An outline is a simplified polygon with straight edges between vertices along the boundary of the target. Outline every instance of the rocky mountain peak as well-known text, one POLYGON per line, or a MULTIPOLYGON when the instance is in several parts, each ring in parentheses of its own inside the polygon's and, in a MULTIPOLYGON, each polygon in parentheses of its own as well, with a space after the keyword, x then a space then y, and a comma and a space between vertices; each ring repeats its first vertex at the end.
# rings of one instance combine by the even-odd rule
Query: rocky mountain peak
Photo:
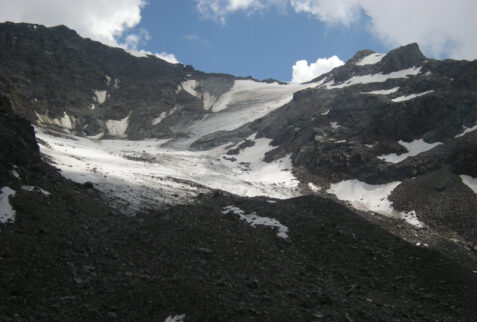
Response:
POLYGON ((423 54, 420 49, 417 43, 413 43, 403 46, 399 47, 388 52, 387 56, 384 56, 381 62, 384 72, 388 72, 406 69, 416 66, 420 66, 427 58, 423 54))

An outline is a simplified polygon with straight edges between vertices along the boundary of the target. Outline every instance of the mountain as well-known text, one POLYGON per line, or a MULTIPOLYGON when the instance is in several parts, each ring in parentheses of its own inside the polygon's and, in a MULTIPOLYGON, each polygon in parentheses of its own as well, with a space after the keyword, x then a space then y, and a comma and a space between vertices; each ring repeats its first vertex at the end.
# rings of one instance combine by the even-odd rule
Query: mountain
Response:
POLYGON ((1 320, 72 319, 145 319, 196 320, 384 320, 392 319, 471 320, 476 315, 477 215, 477 107, 477 61, 436 60, 425 57, 415 43, 381 54, 368 50, 360 51, 344 65, 303 85, 195 71, 194 67, 168 63, 154 56, 128 52, 85 39, 63 26, 48 28, 39 25, 0 23, 0 150, 2 270, 0 301, 1 320))

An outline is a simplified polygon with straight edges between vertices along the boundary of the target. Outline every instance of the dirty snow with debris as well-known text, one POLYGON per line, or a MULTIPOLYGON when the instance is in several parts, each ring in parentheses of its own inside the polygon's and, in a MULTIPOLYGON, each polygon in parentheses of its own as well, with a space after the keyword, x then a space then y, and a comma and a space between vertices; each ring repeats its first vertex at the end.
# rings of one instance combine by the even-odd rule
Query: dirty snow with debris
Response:
POLYGON ((284 239, 288 238, 288 227, 284 226, 277 220, 273 218, 259 216, 254 212, 247 214, 241 209, 237 207, 233 206, 227 206, 223 208, 222 214, 227 214, 231 213, 239 216, 241 220, 245 221, 253 227, 259 225, 273 228, 278 230, 277 237, 284 238, 284 239))
POLYGON ((244 196, 267 196, 271 198, 283 199, 298 196, 298 181, 293 175, 290 155, 269 163, 263 161, 265 153, 273 149, 270 145, 271 139, 261 138, 256 140, 254 135, 248 138, 255 141, 254 146, 243 149, 236 157, 236 162, 224 158, 228 149, 222 146, 206 151, 175 150, 161 147, 167 140, 151 140, 134 141, 122 140, 96 140, 68 135, 53 135, 36 127, 36 135, 40 142, 41 152, 51 157, 66 178, 81 183, 89 181, 98 189, 114 197, 126 212, 133 213, 142 208, 154 207, 170 204, 188 203, 200 193, 218 189, 244 196))
POLYGON ((345 180, 331 185, 327 192, 334 195, 340 200, 349 202, 356 209, 362 211, 371 211, 385 216, 404 220, 415 227, 422 227, 425 225, 418 220, 415 211, 405 212, 399 212, 392 207, 392 202, 388 200, 388 198, 392 192, 401 182, 397 181, 379 185, 372 185, 355 179, 353 180, 345 180))
POLYGON ((432 90, 431 90, 424 92, 420 93, 412 94, 406 96, 402 96, 392 99, 393 102, 401 102, 409 100, 422 96, 435 92, 432 90))
POLYGON ((477 193, 477 179, 467 175, 460 175, 460 177, 463 183, 469 187, 476 195, 477 193))
POLYGON ((7 186, 4 186, 0 191, 1 191, 0 196, 0 223, 10 223, 14 222, 15 218, 15 211, 11 205, 9 199, 10 197, 14 197, 16 193, 15 190, 14 190, 7 186))
POLYGON ((378 156, 378 158, 387 162, 392 163, 398 163, 408 158, 408 157, 412 157, 424 152, 428 151, 439 145, 444 144, 440 142, 432 143, 426 143, 423 139, 419 139, 411 142, 405 142, 401 140, 397 142, 408 150, 409 152, 398 155, 395 153, 384 155, 378 156))

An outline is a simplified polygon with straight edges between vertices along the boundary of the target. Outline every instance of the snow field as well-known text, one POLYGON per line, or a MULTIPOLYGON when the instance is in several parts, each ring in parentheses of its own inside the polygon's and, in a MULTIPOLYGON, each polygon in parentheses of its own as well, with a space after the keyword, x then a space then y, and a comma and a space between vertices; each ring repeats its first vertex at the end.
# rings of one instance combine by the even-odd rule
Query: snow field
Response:
POLYGON ((387 199, 392 192, 401 182, 398 181, 380 185, 371 185, 355 179, 353 180, 345 180, 331 185, 327 192, 334 195, 340 200, 349 202, 356 209, 362 211, 371 211, 385 216, 404 220, 408 223, 416 227, 424 227, 424 224, 417 219, 415 211, 407 212, 398 212, 392 207, 392 203, 387 199))
POLYGON ((234 162, 222 158, 226 152, 224 146, 207 151, 194 152, 190 151, 170 150, 160 147, 167 140, 148 140, 138 141, 116 140, 104 140, 98 141, 85 138, 64 135, 60 137, 48 134, 36 127, 36 136, 48 144, 40 146, 41 152, 50 156, 66 178, 81 183, 89 181, 95 184, 96 188, 116 198, 129 213, 133 213, 144 207, 154 207, 170 204, 188 203, 197 195, 210 189, 219 189, 244 196, 265 196, 282 199, 298 195, 298 182, 291 172, 292 168, 290 156, 268 163, 263 161, 264 154, 274 148, 269 145, 270 139, 257 139, 254 146, 241 151, 234 162))
POLYGON ((272 218, 259 216, 254 212, 249 214, 245 214, 245 212, 239 208, 234 206, 227 206, 223 209, 222 213, 227 214, 231 213, 239 216, 240 220, 247 222, 251 226, 255 228, 258 225, 260 225, 273 228, 278 230, 277 236, 284 239, 288 238, 288 227, 284 226, 277 220, 272 218))
POLYGON ((408 143, 401 140, 398 143, 406 148, 409 152, 398 155, 395 153, 384 155, 378 156, 378 158, 387 162, 392 163, 398 163, 408 158, 408 157, 412 157, 424 152, 428 151, 441 144, 441 142, 431 143, 431 144, 426 142, 422 139, 418 139, 408 143))

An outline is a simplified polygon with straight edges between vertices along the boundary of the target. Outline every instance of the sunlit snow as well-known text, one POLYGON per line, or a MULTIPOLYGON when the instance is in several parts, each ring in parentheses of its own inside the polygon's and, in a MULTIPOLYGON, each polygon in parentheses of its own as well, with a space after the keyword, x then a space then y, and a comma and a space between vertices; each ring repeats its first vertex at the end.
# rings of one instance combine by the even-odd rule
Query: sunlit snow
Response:
POLYGON ((441 142, 431 143, 426 143, 423 139, 419 139, 411 142, 405 142, 401 140, 397 142, 408 150, 408 152, 398 155, 395 153, 384 155, 378 156, 378 158, 387 162, 392 163, 398 163, 408 158, 408 157, 412 157, 424 152, 428 151, 441 144, 441 142))
POLYGON ((314 184, 315 183, 309 182, 308 185, 309 189, 314 192, 316 193, 320 191, 321 191, 321 187, 314 184))
POLYGON ((206 151, 191 151, 160 148, 167 140, 145 140, 139 141, 117 140, 94 140, 66 135, 60 136, 51 135, 39 128, 35 128, 37 137, 48 144, 40 144, 41 152, 50 156, 65 177, 81 183, 89 181, 95 184, 96 188, 123 201, 124 208, 130 212, 136 211, 142 207, 150 207, 167 204, 188 203, 198 194, 213 189, 219 189, 244 196, 265 196, 282 199, 299 195, 297 179, 293 176, 290 155, 270 163, 263 162, 264 154, 274 148, 269 145, 271 139, 255 139, 255 145, 242 150, 234 162, 223 158, 227 150, 223 146, 206 151))
POLYGON ((463 126, 463 132, 455 136, 455 138, 458 138, 464 136, 466 134, 477 130, 477 124, 475 125, 474 126, 469 128, 465 126, 463 126))
POLYGON ((228 131, 236 129, 247 123, 251 122, 290 102, 293 98, 293 94, 298 91, 307 88, 318 86, 321 83, 299 84, 294 83, 286 84, 257 82, 252 80, 235 80, 234 84, 230 90, 220 96, 211 108, 212 113, 206 114, 204 118, 181 130, 188 134, 188 138, 177 139, 168 145, 177 148, 187 148, 196 140, 205 135, 219 131, 228 131))
POLYGON ((393 102, 400 102, 410 100, 415 98, 418 97, 429 94, 435 91, 432 90, 431 90, 424 92, 415 94, 411 94, 406 96, 402 96, 392 99, 393 102))
POLYGON ((227 214, 231 213, 239 216, 241 220, 245 221, 253 227, 255 227, 258 225, 274 228, 278 230, 277 237, 284 238, 284 239, 288 238, 288 227, 284 226, 277 220, 273 218, 259 216, 254 212, 247 214, 241 209, 237 207, 233 206, 227 206, 223 208, 222 214, 227 214))
POLYGON ((476 195, 477 193, 477 179, 467 175, 460 175, 460 177, 463 183, 469 187, 476 195))
POLYGON ((106 129, 107 127, 108 133, 112 136, 114 136, 122 138, 127 136, 126 133, 125 133, 128 127, 129 123, 129 119, 131 115, 131 112, 128 116, 120 120, 107 120, 105 123, 106 129))
POLYGON ((361 92, 361 94, 379 95, 388 95, 397 92, 399 89, 399 87, 393 87, 395 88, 387 89, 378 90, 367 92, 361 92))
POLYGON ((375 64, 381 61, 383 57, 387 54, 373 53, 363 58, 355 64, 361 66, 366 65, 375 64))
POLYGON ((397 211, 392 207, 392 203, 387 199, 392 192, 401 182, 398 181, 380 185, 371 185, 355 179, 338 182, 339 183, 331 184, 327 192, 335 195, 339 200, 348 201, 355 209, 363 211, 372 211, 389 217, 401 219, 416 227, 423 227, 424 225, 418 220, 414 211, 406 213, 397 211))
POLYGON ((99 104, 103 104, 106 100, 107 96, 107 91, 105 90, 94 90, 95 96, 96 99, 99 104))
POLYGON ((14 190, 7 186, 4 186, 0 191, 1 191, 0 196, 0 223, 9 223, 14 222, 15 216, 15 211, 11 205, 9 199, 10 197, 14 197, 16 193, 14 190))
POLYGON ((348 80, 338 84, 335 84, 334 79, 322 85, 328 89, 342 88, 359 84, 363 84, 384 82, 389 79, 408 78, 406 77, 413 76, 419 74, 421 67, 413 67, 411 68, 386 74, 381 73, 368 75, 354 76, 349 79, 348 80))

